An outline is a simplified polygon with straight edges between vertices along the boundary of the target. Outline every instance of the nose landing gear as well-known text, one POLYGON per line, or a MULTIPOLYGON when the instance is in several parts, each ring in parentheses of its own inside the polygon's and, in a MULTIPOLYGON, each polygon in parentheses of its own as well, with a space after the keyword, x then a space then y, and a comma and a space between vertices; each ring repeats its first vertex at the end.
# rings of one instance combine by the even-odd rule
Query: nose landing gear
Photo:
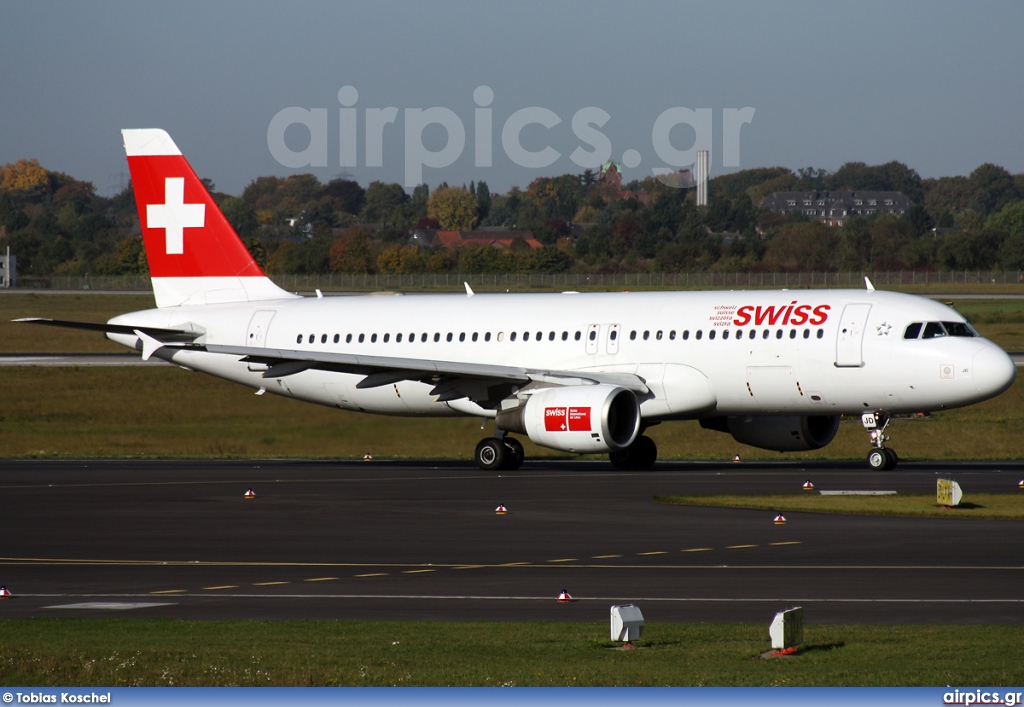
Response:
POLYGON ((884 432, 890 420, 889 414, 882 412, 861 414, 862 425, 868 430, 870 441, 873 447, 867 456, 867 463, 871 469, 885 471, 894 469, 898 463, 898 457, 895 451, 885 446, 885 442, 891 439, 884 432))

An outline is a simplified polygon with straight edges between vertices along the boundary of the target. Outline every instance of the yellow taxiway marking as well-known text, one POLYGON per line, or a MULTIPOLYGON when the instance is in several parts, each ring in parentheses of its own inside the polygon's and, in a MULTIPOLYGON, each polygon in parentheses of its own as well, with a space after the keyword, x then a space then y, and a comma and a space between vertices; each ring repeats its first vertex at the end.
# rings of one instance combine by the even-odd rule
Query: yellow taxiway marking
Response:
POLYGON ((408 574, 419 573, 423 573, 434 572, 434 569, 418 569, 416 570, 406 570, 402 572, 408 574))
POLYGON ((774 542, 768 544, 771 546, 779 546, 792 545, 801 544, 801 541, 788 541, 784 542, 774 542))
POLYGON ((591 556, 591 559, 606 559, 619 558, 623 555, 614 554, 609 555, 591 556))
POLYGON ((330 581, 340 579, 337 577, 322 577, 318 578, 309 578, 302 581, 309 582, 313 582, 330 581))
POLYGON ((354 575, 356 577, 371 577, 386 576, 389 574, 387 573, 370 573, 366 574, 362 574, 354 575))
POLYGON ((510 567, 528 565, 532 563, 526 562, 514 562, 510 563, 505 563, 498 566, 505 567, 510 567))
POLYGON ((744 545, 739 545, 727 546, 726 550, 727 549, 740 549, 757 547, 757 544, 742 544, 744 545))
POLYGON ((268 582, 254 583, 253 586, 267 586, 282 585, 290 583, 286 581, 271 581, 273 582, 268 582))
POLYGON ((655 551, 651 552, 647 552, 637 553, 638 556, 649 556, 660 555, 669 554, 665 551, 655 551))
POLYGON ((203 590, 217 590, 237 588, 237 585, 222 585, 224 586, 218 586, 204 587, 203 590))
POLYGON ((684 549, 680 552, 699 552, 710 551, 714 548, 704 547, 694 548, 684 549))
POLYGON ((459 570, 472 569, 483 568, 486 566, 484 565, 466 565, 462 566, 454 566, 450 569, 459 570))
POLYGON ((173 589, 169 590, 165 590, 155 591, 150 592, 150 594, 164 594, 181 593, 185 593, 189 590, 183 589, 173 589))
POLYGON ((578 558, 563 558, 561 559, 555 559, 547 560, 548 563, 558 563, 578 561, 578 558))

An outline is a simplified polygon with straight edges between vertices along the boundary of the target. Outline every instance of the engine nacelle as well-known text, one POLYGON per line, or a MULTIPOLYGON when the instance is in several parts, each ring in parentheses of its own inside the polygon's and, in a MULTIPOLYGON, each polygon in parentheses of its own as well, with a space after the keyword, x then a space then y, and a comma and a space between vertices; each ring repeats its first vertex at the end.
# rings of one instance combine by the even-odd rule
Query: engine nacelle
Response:
POLYGON ((498 412, 496 423, 501 429, 527 435, 537 445, 577 454, 602 453, 624 449, 635 440, 639 432, 641 416, 639 404, 633 392, 618 386, 601 384, 545 388, 534 393, 518 408, 498 412))
POLYGON ((700 423, 703 428, 730 433, 738 442, 763 449, 778 451, 804 451, 820 449, 830 443, 834 438, 838 430, 840 420, 838 416, 754 416, 750 417, 731 416, 700 419, 700 423))

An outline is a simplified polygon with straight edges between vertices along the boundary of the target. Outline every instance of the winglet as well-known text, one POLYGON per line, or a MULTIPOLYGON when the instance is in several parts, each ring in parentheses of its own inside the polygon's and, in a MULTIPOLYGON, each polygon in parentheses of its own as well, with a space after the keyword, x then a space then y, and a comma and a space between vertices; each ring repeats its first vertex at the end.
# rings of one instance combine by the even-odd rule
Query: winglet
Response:
POLYGON ((874 291, 875 287, 867 276, 866 275, 864 279, 866 288, 869 291, 874 291))
POLYGON ((475 293, 470 286, 468 282, 464 282, 464 284, 466 291, 468 297, 471 297, 475 295, 475 293))

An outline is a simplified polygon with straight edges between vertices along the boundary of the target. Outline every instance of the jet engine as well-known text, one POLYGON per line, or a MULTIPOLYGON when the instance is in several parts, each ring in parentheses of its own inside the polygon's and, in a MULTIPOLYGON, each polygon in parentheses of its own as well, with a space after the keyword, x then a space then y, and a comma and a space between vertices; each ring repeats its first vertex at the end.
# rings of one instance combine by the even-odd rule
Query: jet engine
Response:
POLYGON ((641 416, 639 404, 634 394, 625 388, 607 384, 544 388, 534 393, 522 404, 514 409, 499 411, 495 424, 501 429, 527 435, 535 444, 572 453, 605 453, 626 448, 635 440, 639 432, 641 416))
POLYGON ((805 451, 819 449, 830 443, 836 435, 840 421, 838 416, 731 416, 700 419, 700 423, 703 428, 730 433, 738 442, 759 448, 777 451, 805 451))

